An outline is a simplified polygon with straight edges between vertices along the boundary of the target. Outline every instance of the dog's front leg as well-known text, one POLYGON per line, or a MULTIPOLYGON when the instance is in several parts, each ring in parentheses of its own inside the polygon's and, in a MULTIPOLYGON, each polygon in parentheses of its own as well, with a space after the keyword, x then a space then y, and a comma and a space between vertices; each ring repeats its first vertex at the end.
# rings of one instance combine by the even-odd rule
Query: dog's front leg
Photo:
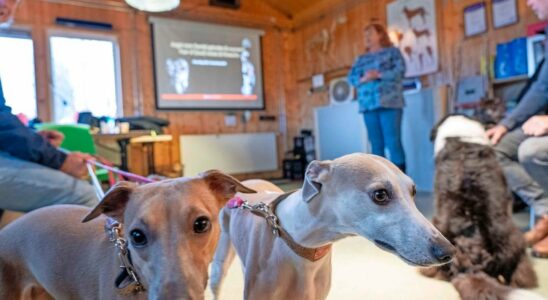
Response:
POLYGON ((221 227, 221 233, 212 264, 211 268, 210 287, 214 296, 214 299, 218 299, 224 278, 235 256, 235 250, 230 237, 230 212, 225 207, 219 215, 219 220, 221 227))

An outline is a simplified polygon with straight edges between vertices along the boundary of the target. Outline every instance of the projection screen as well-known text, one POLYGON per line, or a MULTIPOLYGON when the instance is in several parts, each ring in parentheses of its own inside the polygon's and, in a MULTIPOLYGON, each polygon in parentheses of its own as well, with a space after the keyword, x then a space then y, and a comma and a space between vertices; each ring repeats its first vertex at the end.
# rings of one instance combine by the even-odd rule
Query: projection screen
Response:
POLYGON ((261 57, 261 36, 265 33, 260 30, 246 28, 150 17, 153 45, 156 94, 156 101, 158 109, 215 109, 219 110, 232 109, 264 109, 264 102, 261 57))

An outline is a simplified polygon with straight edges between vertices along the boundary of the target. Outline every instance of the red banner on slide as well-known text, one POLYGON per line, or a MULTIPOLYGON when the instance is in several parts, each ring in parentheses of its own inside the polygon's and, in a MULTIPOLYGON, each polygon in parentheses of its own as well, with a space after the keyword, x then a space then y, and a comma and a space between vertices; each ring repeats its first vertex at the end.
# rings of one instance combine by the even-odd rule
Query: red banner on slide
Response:
POLYGON ((232 101, 236 100, 241 101, 254 101, 258 99, 257 95, 230 94, 162 94, 161 96, 162 100, 177 100, 190 101, 203 100, 208 101, 206 100, 215 101, 232 100, 232 101))

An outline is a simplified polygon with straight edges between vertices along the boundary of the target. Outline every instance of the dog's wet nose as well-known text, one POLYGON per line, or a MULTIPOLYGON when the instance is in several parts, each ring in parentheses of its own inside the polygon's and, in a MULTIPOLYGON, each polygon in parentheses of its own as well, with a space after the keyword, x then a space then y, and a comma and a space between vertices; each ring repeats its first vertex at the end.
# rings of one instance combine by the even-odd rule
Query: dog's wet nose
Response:
POLYGON ((442 238, 436 238, 433 243, 431 248, 431 252, 434 257, 438 260, 438 262, 443 264, 448 263, 451 261, 455 253, 455 247, 448 242, 445 238, 441 237, 442 238))

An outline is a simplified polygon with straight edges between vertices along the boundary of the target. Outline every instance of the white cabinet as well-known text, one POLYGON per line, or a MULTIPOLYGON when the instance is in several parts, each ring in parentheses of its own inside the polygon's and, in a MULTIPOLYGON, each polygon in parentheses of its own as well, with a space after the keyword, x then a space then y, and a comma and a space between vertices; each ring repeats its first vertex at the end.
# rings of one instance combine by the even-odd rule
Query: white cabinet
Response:
MULTIPOLYGON (((439 105, 441 101, 438 96, 440 94, 438 90, 424 89, 418 92, 405 94, 406 105, 402 122, 402 141, 406 156, 407 173, 415 182, 419 191, 433 191, 434 157, 433 145, 430 141, 430 132, 438 117, 439 105)), ((369 144, 367 134, 362 115, 358 113, 358 105, 356 101, 346 104, 321 107, 315 108, 316 136, 316 148, 320 160, 331 159, 355 152, 369 153, 369 144)))
POLYGON ((358 105, 356 101, 346 103, 315 108, 315 121, 316 145, 317 155, 320 160, 334 159, 349 154, 357 152, 369 153, 368 139, 362 115, 358 113, 358 105))

